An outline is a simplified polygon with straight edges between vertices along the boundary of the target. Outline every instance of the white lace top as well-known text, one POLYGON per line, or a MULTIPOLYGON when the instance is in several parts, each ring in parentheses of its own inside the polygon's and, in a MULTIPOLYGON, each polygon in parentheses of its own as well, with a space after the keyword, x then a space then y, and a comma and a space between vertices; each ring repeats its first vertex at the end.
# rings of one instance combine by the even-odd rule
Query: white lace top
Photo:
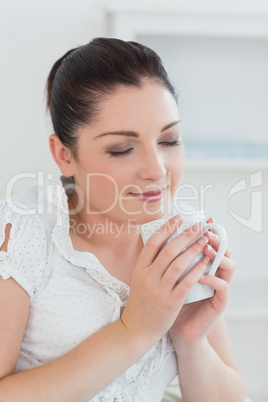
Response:
MULTIPOLYGON (((26 327, 16 368, 16 372, 24 371, 54 360, 67 352, 99 329, 118 319, 126 303, 130 288, 124 283, 109 274, 94 255, 88 252, 79 252, 73 249, 69 233, 69 219, 67 197, 60 179, 52 185, 37 187, 20 194, 14 200, 7 200, 0 203, 0 245, 4 242, 5 225, 11 222, 12 226, 7 252, 0 252, 0 275, 5 279, 12 277, 23 287, 30 296, 31 304, 28 322, 26 327)), ((116 401, 154 402, 161 401, 165 389, 177 373, 176 356, 169 337, 166 335, 139 360, 91 401, 95 402, 116 401)))

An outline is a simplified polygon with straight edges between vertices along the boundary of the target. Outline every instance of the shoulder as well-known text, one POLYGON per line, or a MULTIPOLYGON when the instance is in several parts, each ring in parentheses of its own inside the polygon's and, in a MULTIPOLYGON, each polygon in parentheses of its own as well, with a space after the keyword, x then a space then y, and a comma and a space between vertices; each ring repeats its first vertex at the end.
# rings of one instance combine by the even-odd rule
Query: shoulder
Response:
POLYGON ((42 221, 42 216, 39 212, 39 199, 42 188, 35 187, 18 194, 13 197, 7 195, 6 199, 0 202, 0 245, 3 241, 5 228, 7 224, 11 224, 12 228, 10 235, 10 240, 9 245, 12 241, 13 244, 20 242, 24 242, 31 236, 38 233, 38 239, 41 243, 46 241, 44 234, 45 230, 44 225, 45 220, 42 221), (40 237, 41 232, 42 236, 40 237))
POLYGON ((25 239, 30 233, 35 233, 33 232, 37 229, 39 232, 42 227, 42 223, 38 215, 37 209, 36 196, 36 190, 35 188, 19 194, 14 197, 8 197, 4 200, 0 202, 0 244, 2 244, 3 240, 4 231, 7 224, 11 224, 12 228, 10 236, 10 240, 17 241, 25 239), (19 240, 20 234, 24 236, 19 240))
POLYGON ((13 222, 18 224, 23 222, 27 223, 34 222, 42 227, 46 238, 49 239, 51 235, 52 230, 56 224, 60 224, 60 221, 68 219, 68 200, 62 178, 49 183, 47 183, 41 186, 36 186, 19 193, 14 196, 6 194, 6 199, 0 202, 0 220, 3 216, 13 219, 13 222))
POLYGON ((54 193, 50 204, 48 201, 48 187, 43 187, 35 187, 25 191, 13 197, 7 197, 4 201, 0 202, 0 245, 4 244, 7 224, 11 228, 7 245, 7 251, 0 251, 0 275, 5 279, 12 277, 24 288, 32 299, 36 293, 43 286, 45 278, 48 276, 49 264, 49 247, 51 236, 51 232, 57 221, 57 209, 54 205, 54 193))

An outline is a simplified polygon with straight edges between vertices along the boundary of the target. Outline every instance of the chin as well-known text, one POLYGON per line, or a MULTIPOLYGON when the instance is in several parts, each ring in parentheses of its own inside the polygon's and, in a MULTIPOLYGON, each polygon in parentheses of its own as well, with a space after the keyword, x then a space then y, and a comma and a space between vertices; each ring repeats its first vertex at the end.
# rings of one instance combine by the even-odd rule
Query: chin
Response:
POLYGON ((130 214, 126 213, 127 218, 129 221, 136 222, 136 224, 143 224, 163 218, 167 215, 170 210, 170 205, 166 200, 162 200, 162 202, 149 202, 143 204, 139 203, 135 205, 131 205, 132 209, 126 209, 130 214))
POLYGON ((136 216, 135 218, 137 222, 137 224, 143 224, 160 219, 164 218, 166 216, 167 212, 167 210, 165 213, 161 212, 153 213, 144 213, 139 216, 136 216))

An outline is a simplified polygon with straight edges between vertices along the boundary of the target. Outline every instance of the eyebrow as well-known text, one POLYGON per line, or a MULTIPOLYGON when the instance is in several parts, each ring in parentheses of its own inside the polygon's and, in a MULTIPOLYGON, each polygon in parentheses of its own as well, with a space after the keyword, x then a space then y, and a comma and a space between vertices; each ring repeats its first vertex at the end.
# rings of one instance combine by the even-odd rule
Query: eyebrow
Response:
MULTIPOLYGON (((139 133, 134 131, 124 130, 119 130, 117 131, 111 131, 102 133, 96 136, 94 139, 100 138, 109 135, 119 135, 123 136, 139 138, 139 133)), ((181 120, 177 120, 165 126, 161 129, 161 133, 176 125, 181 122, 181 120)))

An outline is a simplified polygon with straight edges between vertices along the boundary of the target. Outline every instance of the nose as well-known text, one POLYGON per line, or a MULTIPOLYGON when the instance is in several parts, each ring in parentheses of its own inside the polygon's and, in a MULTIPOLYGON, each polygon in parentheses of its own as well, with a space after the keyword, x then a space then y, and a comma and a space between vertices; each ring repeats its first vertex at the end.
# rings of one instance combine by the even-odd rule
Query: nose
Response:
POLYGON ((167 170, 165 164, 165 160, 164 155, 162 155, 158 152, 155 150, 151 150, 143 154, 140 162, 139 173, 140 178, 144 180, 158 181, 162 179, 167 173, 167 170))

